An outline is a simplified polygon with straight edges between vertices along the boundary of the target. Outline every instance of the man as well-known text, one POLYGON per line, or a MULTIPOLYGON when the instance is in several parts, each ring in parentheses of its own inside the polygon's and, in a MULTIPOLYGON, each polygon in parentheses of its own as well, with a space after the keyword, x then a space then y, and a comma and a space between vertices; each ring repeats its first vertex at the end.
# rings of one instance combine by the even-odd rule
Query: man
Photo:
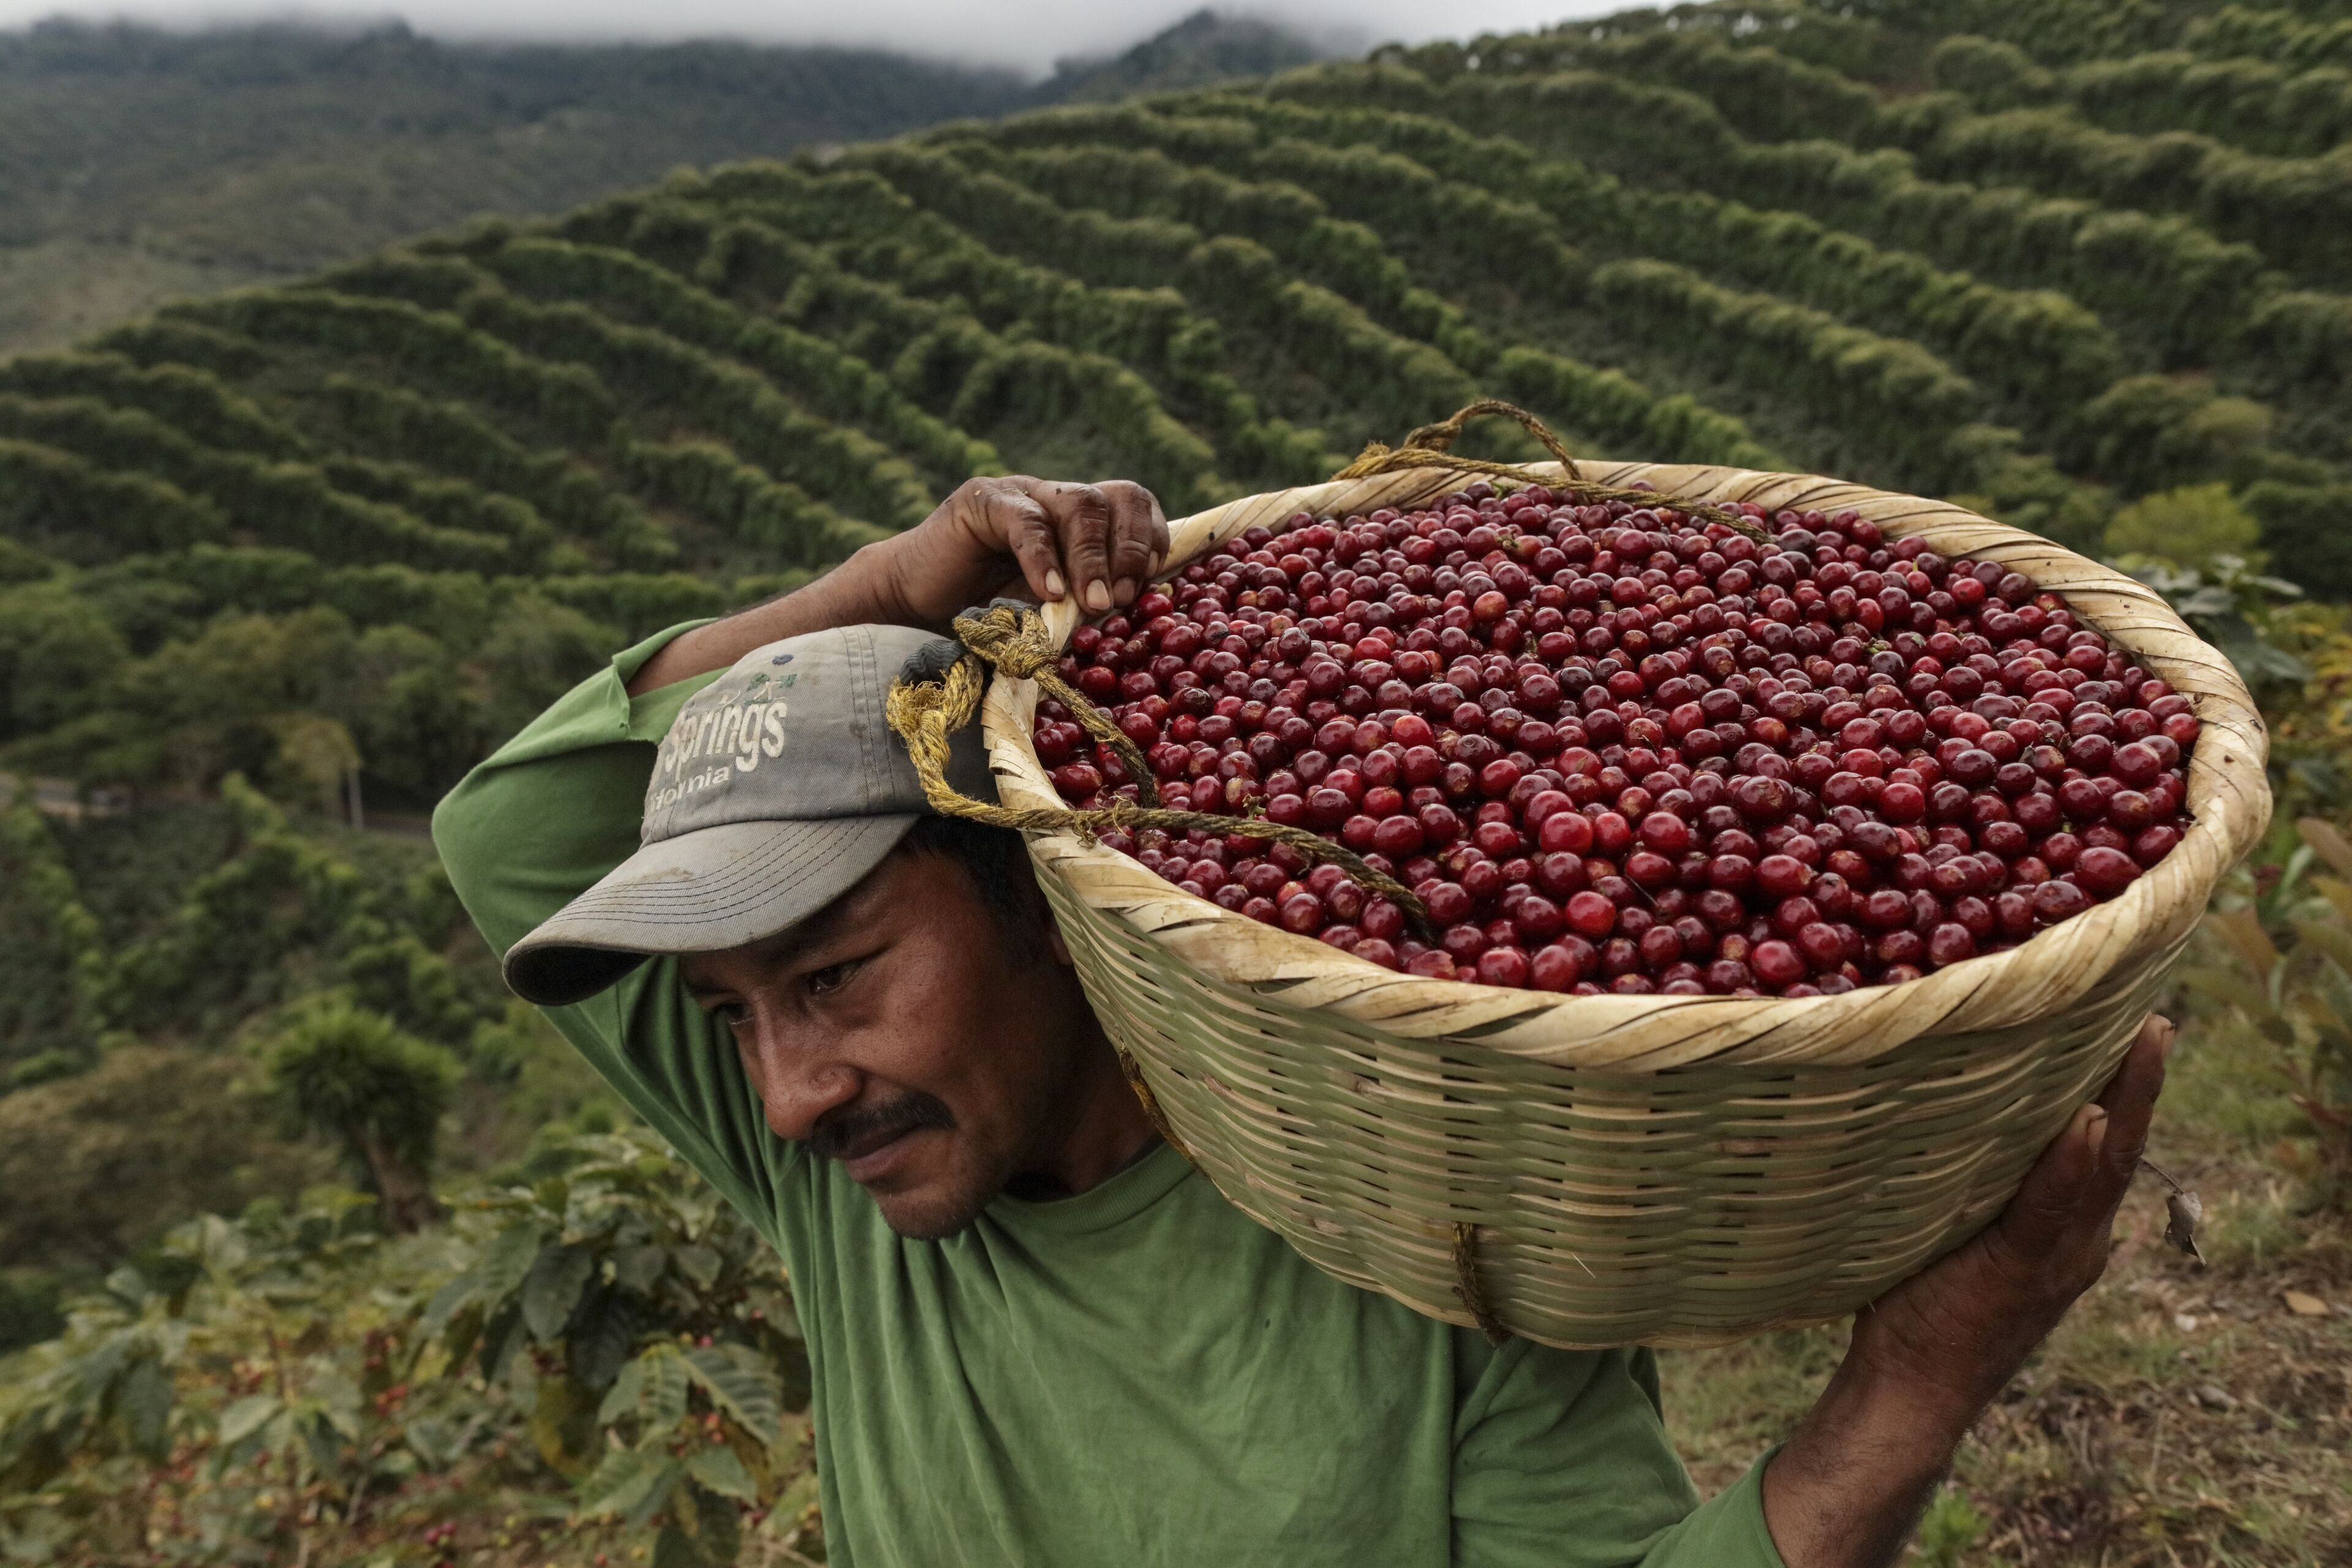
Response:
MULTIPOLYGON (((1860 1314, 1847 1359, 1789 1440, 1724 1492, 1701 1504, 1664 1437, 1647 1352, 1564 1352, 1450 1327, 1324 1276, 1230 1205, 1155 1137, 1081 991, 1016 837, 929 815, 880 700, 906 659, 960 607, 1012 587, 1098 612, 1132 600, 1168 547, 1157 504, 1139 488, 1008 479, 967 483, 928 521, 778 602, 648 639, 569 694, 464 782, 436 814, 435 833, 457 889, 516 984, 776 1247, 788 1266, 808 1339, 829 1560, 854 1568, 929 1568, 957 1563, 1386 1564, 1852 1568, 1892 1563, 1968 1426, 2104 1265, 2111 1219, 2138 1158, 2171 1029, 2152 1018, 2101 1102, 2080 1112, 1991 1228, 1860 1314)), ((966 793, 989 788, 975 735, 963 736, 953 774, 966 793)))

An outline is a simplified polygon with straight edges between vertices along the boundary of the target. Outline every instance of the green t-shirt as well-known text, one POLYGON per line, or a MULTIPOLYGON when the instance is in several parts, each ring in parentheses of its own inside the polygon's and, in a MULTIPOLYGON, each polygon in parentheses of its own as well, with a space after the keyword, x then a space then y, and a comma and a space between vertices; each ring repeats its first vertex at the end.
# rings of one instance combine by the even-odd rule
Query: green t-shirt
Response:
MULTIPOLYGON (((1703 1505, 1664 1436, 1648 1352, 1565 1352, 1515 1340, 1501 1348, 1317 1271, 1162 1145, 1086 1194, 1045 1203, 999 1196, 971 1228, 941 1242, 901 1239, 835 1164, 772 1134, 726 1033, 704 1019, 664 961, 645 966, 608 993, 549 1016, 617 1090, 773 1243, 789 1270, 813 1363, 814 1425, 829 1561, 845 1568, 924 1568, 995 1563, 1086 1567, 1267 1563, 1295 1568, 1459 1563, 1482 1568, 1781 1568, 1760 1512, 1759 1467, 1703 1505)), ((635 850, 655 745, 699 679, 630 699, 623 682, 681 626, 635 647, 567 695, 460 784, 435 813, 434 834, 458 893, 493 947, 503 950, 635 850)))

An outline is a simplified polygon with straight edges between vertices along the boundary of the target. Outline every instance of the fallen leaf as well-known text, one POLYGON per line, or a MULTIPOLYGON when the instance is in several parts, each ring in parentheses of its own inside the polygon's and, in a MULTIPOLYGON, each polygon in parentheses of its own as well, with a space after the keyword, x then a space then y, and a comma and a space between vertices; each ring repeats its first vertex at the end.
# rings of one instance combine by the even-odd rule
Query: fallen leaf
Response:
POLYGON ((2196 1192, 2186 1189, 2177 1189, 2168 1196, 2168 1223, 2164 1237, 2166 1242, 2179 1251, 2193 1258, 2202 1266, 2205 1262, 2196 1238, 2195 1230, 2202 1216, 2201 1200, 2196 1192))
POLYGON ((2312 1317, 2326 1316, 2330 1308, 2319 1298, 2299 1290, 2288 1289, 2284 1292, 2284 1301, 2289 1310, 2295 1315, 2312 1317))
POLYGON ((2352 877, 2352 841, 2332 824, 2322 818, 2304 817, 2297 820, 2298 834, 2315 854, 2342 874, 2352 877))

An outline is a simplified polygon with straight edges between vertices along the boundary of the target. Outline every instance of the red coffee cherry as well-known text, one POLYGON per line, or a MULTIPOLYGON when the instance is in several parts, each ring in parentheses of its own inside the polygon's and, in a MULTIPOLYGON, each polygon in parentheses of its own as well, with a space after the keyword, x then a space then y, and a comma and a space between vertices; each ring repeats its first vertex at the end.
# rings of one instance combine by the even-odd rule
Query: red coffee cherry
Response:
MULTIPOLYGON (((2180 843, 2196 720, 2189 700, 2137 668, 2051 595, 1995 563, 1948 562, 1853 515, 1737 507, 1738 527, 1659 502, 1583 505, 1536 485, 1500 497, 1484 482, 1412 510, 1256 527, 1181 568, 1127 611, 1075 630, 1061 671, 1135 743, 1167 806, 1318 831, 1413 888, 1445 942, 1429 946, 1397 905, 1287 846, 1212 826, 1105 832, 1100 842, 1220 905, 1408 974, 1573 993, 1833 994, 1858 984, 1894 984, 2021 940, 2117 894, 2180 843)), ((1062 799, 1090 808, 1141 799, 1139 782, 1056 702, 1041 700, 1031 735, 1062 799)))

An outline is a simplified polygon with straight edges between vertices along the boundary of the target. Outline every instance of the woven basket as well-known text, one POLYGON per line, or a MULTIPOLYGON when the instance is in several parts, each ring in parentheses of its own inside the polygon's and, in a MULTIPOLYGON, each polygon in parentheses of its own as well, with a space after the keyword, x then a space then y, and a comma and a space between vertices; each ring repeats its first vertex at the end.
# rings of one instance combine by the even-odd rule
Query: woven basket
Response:
MULTIPOLYGON (((1030 850, 1103 1026, 1144 1079, 1179 1144, 1230 1200, 1328 1272, 1431 1316, 1569 1347, 1703 1345, 1844 1316, 1972 1235, 2006 1203, 2043 1146, 2112 1073, 2222 875, 2260 837, 2269 813, 2263 722, 2232 668, 2143 585, 2049 542, 1946 504, 1813 477, 1703 467, 1577 463, 1575 479, 1618 487, 1645 481, 1665 496, 1860 514, 1950 556, 1996 561, 2066 596, 2075 612, 2189 698, 2203 726, 2187 779, 2193 825, 2181 844, 2121 896, 2010 949, 1901 984, 1805 999, 1547 994, 1406 977, 1186 894, 1129 859, 1074 835, 1032 834, 1030 850)), ((1171 564, 1301 510, 1327 516, 1414 506, 1480 476, 1423 468, 1243 499, 1173 524, 1171 564)), ((1001 679, 991 684, 982 717, 1005 805, 1061 805, 1030 742, 1035 684, 1001 679)), ((1067 600, 1048 610, 1048 629, 1064 643, 1079 618, 1067 600)), ((1559 480, 1559 464, 1525 468, 1528 481, 1559 480)))

